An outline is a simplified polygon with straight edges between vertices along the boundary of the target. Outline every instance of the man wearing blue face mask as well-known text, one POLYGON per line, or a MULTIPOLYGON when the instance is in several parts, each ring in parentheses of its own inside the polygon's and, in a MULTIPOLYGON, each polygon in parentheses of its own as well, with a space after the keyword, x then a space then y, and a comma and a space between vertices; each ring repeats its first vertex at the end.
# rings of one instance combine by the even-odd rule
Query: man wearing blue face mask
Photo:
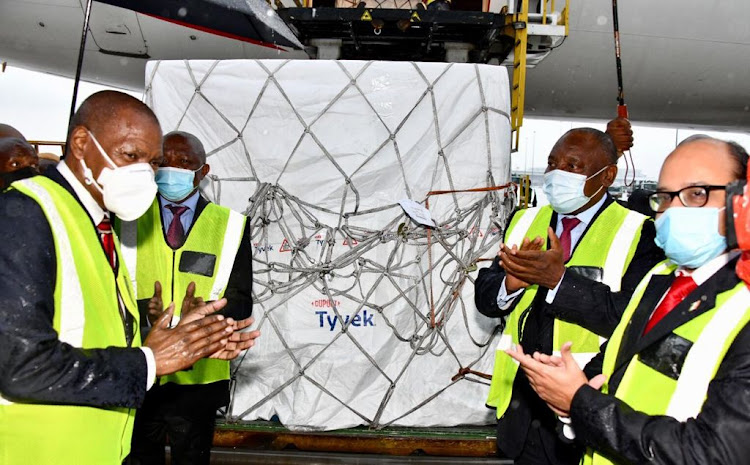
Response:
POLYGON ((559 414, 569 417, 571 433, 588 448, 583 464, 646 463, 692 464, 698 463, 745 464, 750 451, 747 433, 750 425, 750 289, 735 273, 739 252, 727 250, 725 218, 726 185, 746 177, 748 155, 741 146, 704 136, 696 136, 682 142, 669 156, 662 167, 657 191, 650 196, 650 205, 656 213, 657 243, 663 248, 668 259, 653 268, 639 286, 604 351, 586 367, 586 375, 572 360, 569 343, 563 349, 561 357, 532 354, 524 347, 508 353, 521 364, 538 394, 559 414))
POLYGON ((544 191, 551 205, 517 211, 506 230, 505 243, 490 267, 480 271, 475 284, 475 300, 478 310, 488 317, 505 319, 505 326, 498 345, 493 377, 487 404, 497 409, 498 425, 498 450, 519 464, 572 464, 578 462, 583 451, 580 447, 559 441, 557 431, 561 426, 553 414, 532 390, 524 374, 502 351, 520 343, 542 353, 551 354, 560 350, 563 341, 572 339, 577 342, 575 355, 583 364, 598 353, 602 338, 609 336, 619 320, 623 305, 647 271, 664 257, 654 243, 654 225, 645 216, 620 206, 606 193, 616 176, 617 150, 609 135, 588 127, 570 130, 555 145, 550 154, 544 180, 544 191))
MULTIPOLYGON (((250 317, 252 310, 252 251, 245 216, 207 201, 198 191, 198 186, 210 170, 202 143, 193 135, 185 132, 172 132, 164 136, 163 147, 164 159, 156 174, 158 195, 148 211, 136 222, 127 222, 119 225, 125 261, 134 280, 134 286, 142 321, 155 321, 163 312, 164 303, 178 300, 178 291, 189 285, 188 297, 200 303, 226 297, 229 302, 220 314, 240 320, 250 317)), ((173 463, 208 464, 214 429, 216 409, 229 403, 229 363, 216 360, 205 360, 197 363, 191 368, 160 379, 160 386, 150 392, 136 418, 131 457, 131 464, 165 464, 165 442, 168 437, 173 463)))

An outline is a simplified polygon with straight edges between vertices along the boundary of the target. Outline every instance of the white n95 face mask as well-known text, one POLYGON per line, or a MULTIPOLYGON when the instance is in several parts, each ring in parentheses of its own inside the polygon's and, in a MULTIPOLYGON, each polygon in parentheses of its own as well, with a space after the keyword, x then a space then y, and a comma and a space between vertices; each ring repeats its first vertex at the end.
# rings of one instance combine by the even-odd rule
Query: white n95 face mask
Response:
POLYGON ((145 213, 153 202, 157 191, 154 171, 148 163, 136 163, 121 167, 117 166, 104 150, 93 134, 86 130, 102 156, 113 168, 104 167, 98 178, 94 179, 92 172, 82 158, 80 161, 83 167, 86 184, 91 184, 102 193, 104 205, 107 209, 115 214, 123 221, 132 221, 137 219, 145 213))
POLYGON ((610 165, 606 165, 597 172, 588 177, 584 175, 561 170, 553 170, 545 173, 543 179, 544 181, 543 190, 550 204, 555 211, 562 214, 567 214, 576 211, 586 204, 589 200, 600 192, 603 187, 603 185, 591 196, 584 195, 584 189, 586 181, 596 176, 606 169, 610 165))

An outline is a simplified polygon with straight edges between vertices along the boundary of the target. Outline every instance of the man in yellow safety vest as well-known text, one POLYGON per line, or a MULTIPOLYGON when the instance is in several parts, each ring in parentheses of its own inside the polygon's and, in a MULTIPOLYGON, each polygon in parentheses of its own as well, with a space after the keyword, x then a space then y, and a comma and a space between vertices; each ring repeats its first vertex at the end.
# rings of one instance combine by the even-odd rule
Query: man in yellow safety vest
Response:
POLYGON ((156 191, 154 172, 162 160, 161 129, 155 116, 145 104, 124 93, 105 91, 94 94, 82 103, 71 122, 64 162, 42 175, 14 182, 0 197, 0 404, 0 464, 23 464, 120 465, 129 453, 134 413, 157 378, 187 368, 205 356, 229 360, 253 344, 258 332, 238 332, 252 323, 210 314, 226 306, 226 299, 199 305, 174 328, 168 326, 174 310, 171 306, 154 324, 149 335, 141 345, 138 313, 126 266, 122 266, 119 239, 111 228, 112 214, 129 221, 138 218, 151 205, 156 191))
POLYGON ((520 346, 507 352, 521 365, 533 387, 547 404, 567 422, 566 435, 589 448, 583 464, 644 463, 687 464, 698 463, 745 464, 750 453, 750 442, 746 439, 750 424, 750 289, 735 273, 739 252, 727 250, 725 212, 727 183, 746 177, 748 154, 740 145, 702 136, 695 136, 681 143, 664 162, 656 191, 650 197, 650 205, 657 214, 656 239, 668 259, 652 269, 636 290, 605 350, 587 366, 588 378, 573 359, 569 342, 565 344, 560 358, 543 355, 520 346))
MULTIPOLYGON (((248 318, 252 311, 252 253, 247 222, 244 215, 207 201, 198 190, 198 186, 210 169, 202 143, 192 134, 176 131, 164 136, 163 145, 164 159, 157 172, 158 195, 147 212, 136 221, 119 224, 124 260, 134 281, 134 288, 143 320, 156 320, 163 312, 163 302, 175 301, 175 292, 193 283, 192 293, 201 300, 212 301, 226 296, 228 304, 220 313, 238 320, 248 318)), ((229 362, 220 360, 201 360, 188 369, 160 379, 160 385, 149 391, 143 406, 138 412, 133 436, 132 463, 140 465, 163 465, 165 461, 165 442, 169 443, 172 463, 209 464, 217 408, 229 404, 230 374, 229 362)))
POLYGON ((591 128, 578 128, 570 131, 558 140, 549 155, 543 190, 550 205, 517 211, 505 232, 504 244, 490 267, 481 270, 475 284, 475 300, 478 310, 488 317, 501 318, 504 326, 499 342, 487 406, 496 408, 498 421, 497 438, 499 452, 521 464, 575 464, 583 452, 576 444, 566 444, 558 439, 559 421, 533 391, 524 374, 502 351, 520 343, 546 354, 557 352, 565 340, 577 341, 575 357, 586 362, 596 354, 603 339, 610 335, 621 316, 623 295, 625 303, 641 278, 664 256, 654 243, 654 223, 645 216, 620 206, 607 192, 617 173, 617 151, 610 135, 591 128))

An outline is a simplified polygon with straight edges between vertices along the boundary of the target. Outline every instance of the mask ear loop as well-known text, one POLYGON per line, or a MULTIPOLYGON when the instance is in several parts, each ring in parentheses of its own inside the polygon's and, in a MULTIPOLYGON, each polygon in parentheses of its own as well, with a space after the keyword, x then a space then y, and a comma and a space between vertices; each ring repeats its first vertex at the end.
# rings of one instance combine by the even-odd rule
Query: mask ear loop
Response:
MULTIPOLYGON (((92 170, 88 167, 83 158, 79 160, 83 168, 84 172, 84 181, 86 185, 93 185, 99 192, 103 194, 103 189, 99 184, 94 177, 92 170)), ((106 153, 101 146, 97 139, 90 130, 86 128, 87 133, 97 148, 100 154, 104 159, 116 169, 118 168, 117 166, 106 153)))
MULTIPOLYGON (((587 181, 595 177, 601 173, 607 168, 610 166, 616 166, 616 165, 610 163, 610 164, 606 165, 602 168, 596 173, 585 179, 587 181)), ((593 194, 590 196, 588 196, 588 200, 596 196, 604 187, 603 183, 598 190, 593 194)))

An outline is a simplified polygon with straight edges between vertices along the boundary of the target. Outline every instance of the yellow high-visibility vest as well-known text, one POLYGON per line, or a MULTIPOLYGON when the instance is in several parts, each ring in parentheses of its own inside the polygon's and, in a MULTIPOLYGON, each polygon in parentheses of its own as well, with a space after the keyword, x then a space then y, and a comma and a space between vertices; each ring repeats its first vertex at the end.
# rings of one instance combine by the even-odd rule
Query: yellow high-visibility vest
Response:
MULTIPOLYGON (((126 269, 121 265, 115 278, 107 258, 98 245, 100 240, 86 211, 66 189, 48 178, 38 176, 13 183, 12 188, 32 198, 40 205, 48 220, 53 234, 56 258, 55 306, 53 324, 59 340, 77 348, 92 349, 111 347, 128 347, 118 301, 118 288, 125 308, 134 318, 134 334, 132 346, 140 346, 140 339, 137 308, 126 269)), ((30 464, 120 465, 129 453, 135 410, 126 408, 102 408, 85 406, 36 404, 20 402, 14 403, 0 397, 0 464, 30 464)), ((116 250, 120 253, 118 241, 115 235, 116 250)))
MULTIPOLYGON (((195 282, 196 288, 195 296, 210 302, 223 297, 241 241, 246 221, 245 216, 210 202, 195 220, 181 248, 174 250, 167 244, 161 222, 161 207, 157 197, 147 213, 134 222, 118 222, 117 228, 120 232, 124 261, 130 272, 137 300, 153 296, 154 282, 159 281, 162 286, 162 297, 165 307, 171 302, 175 302, 175 316, 179 318, 185 290, 190 282, 195 282)), ((229 361, 202 359, 187 370, 160 378, 161 385, 170 382, 181 384, 204 384, 229 379, 229 361)))
MULTIPOLYGON (((691 345, 676 378, 656 370, 644 362, 637 354, 632 357, 614 395, 634 409, 650 415, 669 416, 683 422, 698 415, 706 398, 708 386, 737 335, 750 321, 750 292, 744 282, 740 282, 734 288, 717 295, 714 308, 676 328, 673 333, 689 341, 691 345)), ((649 281, 654 274, 669 275, 677 267, 666 261, 657 265, 638 286, 619 324, 609 341, 604 357, 603 372, 609 380, 614 371, 617 358, 626 329, 644 294, 649 281)), ((615 463, 589 448, 581 462, 586 465, 611 465, 615 463)), ((608 394, 609 386, 605 383, 601 391, 608 394)))
MULTIPOLYGON (((631 261, 640 239, 642 225, 647 217, 612 202, 598 216, 580 240, 566 266, 585 266, 598 267, 603 270, 602 280, 614 293, 620 290, 621 280, 631 261)), ((520 342, 522 330, 518 325, 522 314, 532 305, 538 290, 538 285, 532 285, 525 290, 518 303, 510 314, 496 350, 495 365, 487 405, 497 408, 497 417, 501 418, 506 412, 512 397, 512 387, 519 365, 504 352, 520 342)), ((582 367, 599 352, 599 347, 605 340, 594 333, 574 324, 555 319, 552 344, 553 353, 557 353, 565 342, 572 341, 573 356, 582 367)), ((524 237, 531 239, 538 237, 546 238, 553 210, 549 205, 521 210, 514 215, 506 233, 506 245, 520 245, 524 237)), ((546 249, 546 241, 542 248, 546 249)))

